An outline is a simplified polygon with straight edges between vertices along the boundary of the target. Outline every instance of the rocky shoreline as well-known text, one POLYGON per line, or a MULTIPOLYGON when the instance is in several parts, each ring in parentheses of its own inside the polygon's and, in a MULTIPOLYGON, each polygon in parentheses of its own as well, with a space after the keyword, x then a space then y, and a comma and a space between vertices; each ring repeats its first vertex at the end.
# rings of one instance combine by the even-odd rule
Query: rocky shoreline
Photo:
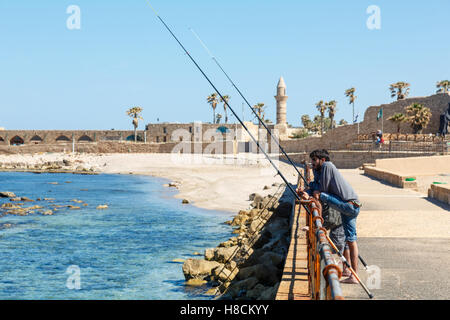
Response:
POLYGON ((225 222, 234 227, 235 236, 213 248, 205 250, 203 259, 187 259, 181 267, 186 280, 186 285, 196 286, 205 285, 212 288, 205 293, 209 295, 215 295, 217 299, 238 300, 273 300, 276 295, 281 278, 290 240, 290 219, 292 211, 292 197, 285 193, 285 185, 273 184, 280 190, 274 194, 263 197, 257 194, 251 194, 249 198, 252 202, 251 209, 246 211, 242 210, 235 216, 233 220, 225 222))
POLYGON ((36 163, 16 162, 0 162, 0 172, 21 172, 44 173, 70 173, 75 174, 96 175, 100 171, 97 167, 90 166, 81 160, 74 160, 64 159, 60 161, 36 161, 36 163))

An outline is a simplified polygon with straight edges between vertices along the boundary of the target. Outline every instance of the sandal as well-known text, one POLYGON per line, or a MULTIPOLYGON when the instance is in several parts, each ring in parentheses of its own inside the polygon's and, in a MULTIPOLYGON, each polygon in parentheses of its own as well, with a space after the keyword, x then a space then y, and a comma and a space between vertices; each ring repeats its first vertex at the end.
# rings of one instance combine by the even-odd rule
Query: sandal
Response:
POLYGON ((349 277, 345 279, 340 281, 341 283, 348 284, 358 284, 358 281, 352 277, 349 277))

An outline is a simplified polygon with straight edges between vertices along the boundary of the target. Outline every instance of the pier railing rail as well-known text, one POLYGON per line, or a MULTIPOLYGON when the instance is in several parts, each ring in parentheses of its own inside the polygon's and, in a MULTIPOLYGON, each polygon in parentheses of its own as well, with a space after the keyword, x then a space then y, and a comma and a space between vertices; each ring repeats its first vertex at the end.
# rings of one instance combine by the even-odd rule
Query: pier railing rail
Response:
MULTIPOLYGON (((307 236, 307 249, 308 271, 309 289, 312 299, 317 300, 343 300, 344 298, 339 280, 342 275, 342 271, 335 261, 332 254, 332 248, 327 239, 327 231, 323 226, 322 210, 320 201, 314 200, 304 200, 301 204, 308 208, 309 214, 306 214, 306 226, 308 227, 307 236)), ((305 178, 309 183, 311 180, 311 169, 306 163, 304 166, 305 178)), ((303 181, 299 176, 298 186, 304 186, 303 181)))

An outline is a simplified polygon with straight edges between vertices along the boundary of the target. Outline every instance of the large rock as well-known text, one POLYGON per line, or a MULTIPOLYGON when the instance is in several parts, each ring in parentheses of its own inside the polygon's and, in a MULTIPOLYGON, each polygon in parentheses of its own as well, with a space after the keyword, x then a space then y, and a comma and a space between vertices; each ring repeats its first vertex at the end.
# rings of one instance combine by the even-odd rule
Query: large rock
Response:
POLYGON ((238 276, 239 279, 244 279, 254 277, 258 280, 258 282, 264 285, 271 286, 275 285, 279 280, 279 275, 280 271, 272 265, 258 264, 253 266, 241 269, 240 270, 238 276))
POLYGON ((279 269, 284 265, 282 265, 284 261, 284 256, 273 252, 267 251, 269 252, 264 253, 258 260, 261 264, 267 264, 265 265, 271 264, 277 268, 279 269))
POLYGON ((215 250, 217 249, 213 248, 208 248, 210 249, 205 249, 205 251, 204 256, 206 260, 210 261, 214 260, 215 250))
POLYGON ((254 288, 248 291, 247 290, 246 296, 247 298, 256 300, 256 299, 260 297, 261 295, 267 288, 261 284, 257 284, 254 288))
POLYGON ((234 270, 232 271, 228 269, 221 266, 216 268, 212 271, 212 276, 213 276, 215 280, 219 280, 223 282, 227 281, 231 281, 234 279, 238 272, 238 270, 234 270))
POLYGON ((0 192, 0 198, 16 198, 16 195, 12 192, 0 192))
POLYGON ((255 287, 258 283, 258 279, 254 277, 251 277, 234 283, 230 285, 227 291, 227 293, 230 297, 234 299, 238 297, 245 296, 247 292, 248 291, 255 287))
POLYGON ((201 259, 187 259, 182 266, 182 270, 186 280, 194 278, 199 279, 204 279, 212 274, 212 270, 222 265, 215 261, 209 261, 201 259))
POLYGON ((258 300, 274 300, 278 291, 279 283, 278 283, 272 287, 266 288, 260 295, 257 299, 258 300))
POLYGON ((222 263, 226 263, 230 260, 237 250, 238 247, 237 246, 234 246, 230 247, 221 247, 217 248, 214 252, 214 260, 219 262, 222 263))

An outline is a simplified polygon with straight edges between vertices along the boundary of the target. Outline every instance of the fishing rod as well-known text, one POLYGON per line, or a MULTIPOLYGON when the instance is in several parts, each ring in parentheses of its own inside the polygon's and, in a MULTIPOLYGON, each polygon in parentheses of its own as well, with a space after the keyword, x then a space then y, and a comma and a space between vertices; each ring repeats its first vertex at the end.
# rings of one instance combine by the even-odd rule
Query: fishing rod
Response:
MULTIPOLYGON (((215 56, 214 56, 206 45, 198 35, 191 27, 190 30, 198 40, 203 47, 207 52, 212 59, 224 74, 232 85, 236 90, 248 106, 252 111, 254 115, 254 120, 256 117, 266 130, 272 139, 278 146, 280 150, 289 162, 294 168, 297 172, 300 177, 302 178, 306 185, 308 185, 307 181, 301 173, 288 155, 282 147, 279 142, 272 134, 270 129, 266 125, 255 110, 251 105, 237 86, 218 61, 215 56)), ((359 256, 360 261, 361 261, 367 271, 367 265, 363 258, 359 256)))
MULTIPOLYGON (((299 194, 295 191, 291 185, 280 171, 278 167, 274 164, 270 157, 260 145, 259 143, 235 112, 234 110, 224 98, 223 100, 223 96, 219 91, 195 60, 189 53, 168 26, 151 5, 149 1, 147 1, 148 5, 149 5, 156 16, 161 22, 180 46, 186 54, 205 78, 211 86, 224 102, 232 113, 242 126, 247 132, 258 148, 264 155, 282 179, 288 188, 297 200, 302 204, 302 199, 299 194)), ((307 180, 301 174, 298 170, 292 162, 292 164, 307 185, 307 180)), ((311 213, 306 205, 303 205, 307 213, 311 215, 311 213)), ((259 116, 258 119, 262 122, 259 116)))
POLYGON ((234 110, 229 104, 223 97, 223 96, 198 64, 185 48, 172 31, 151 5, 149 1, 146 1, 151 8, 156 16, 161 22, 180 46, 186 54, 205 78, 211 86, 224 102, 232 113, 249 135, 258 148, 264 155, 273 167, 289 189, 297 200, 301 201, 300 197, 287 180, 276 165, 274 164, 272 160, 246 126, 237 115, 234 110))
POLYGON ((212 59, 217 65, 221 70, 242 98, 251 110, 255 116, 263 126, 266 130, 271 138, 276 143, 280 150, 289 162, 294 168, 306 184, 309 184, 305 178, 301 173, 282 147, 277 139, 273 136, 271 131, 257 113, 239 89, 231 78, 226 72, 216 58, 197 34, 191 27, 190 30, 199 41, 204 48, 208 53, 212 59))
POLYGON ((342 261, 350 271, 355 278, 356 278, 359 283, 363 288, 368 295, 370 299, 374 298, 374 296, 364 284, 361 280, 357 274, 346 259, 340 252, 338 249, 331 240, 328 235, 325 235, 327 239, 328 240, 335 251, 340 257, 342 261))

